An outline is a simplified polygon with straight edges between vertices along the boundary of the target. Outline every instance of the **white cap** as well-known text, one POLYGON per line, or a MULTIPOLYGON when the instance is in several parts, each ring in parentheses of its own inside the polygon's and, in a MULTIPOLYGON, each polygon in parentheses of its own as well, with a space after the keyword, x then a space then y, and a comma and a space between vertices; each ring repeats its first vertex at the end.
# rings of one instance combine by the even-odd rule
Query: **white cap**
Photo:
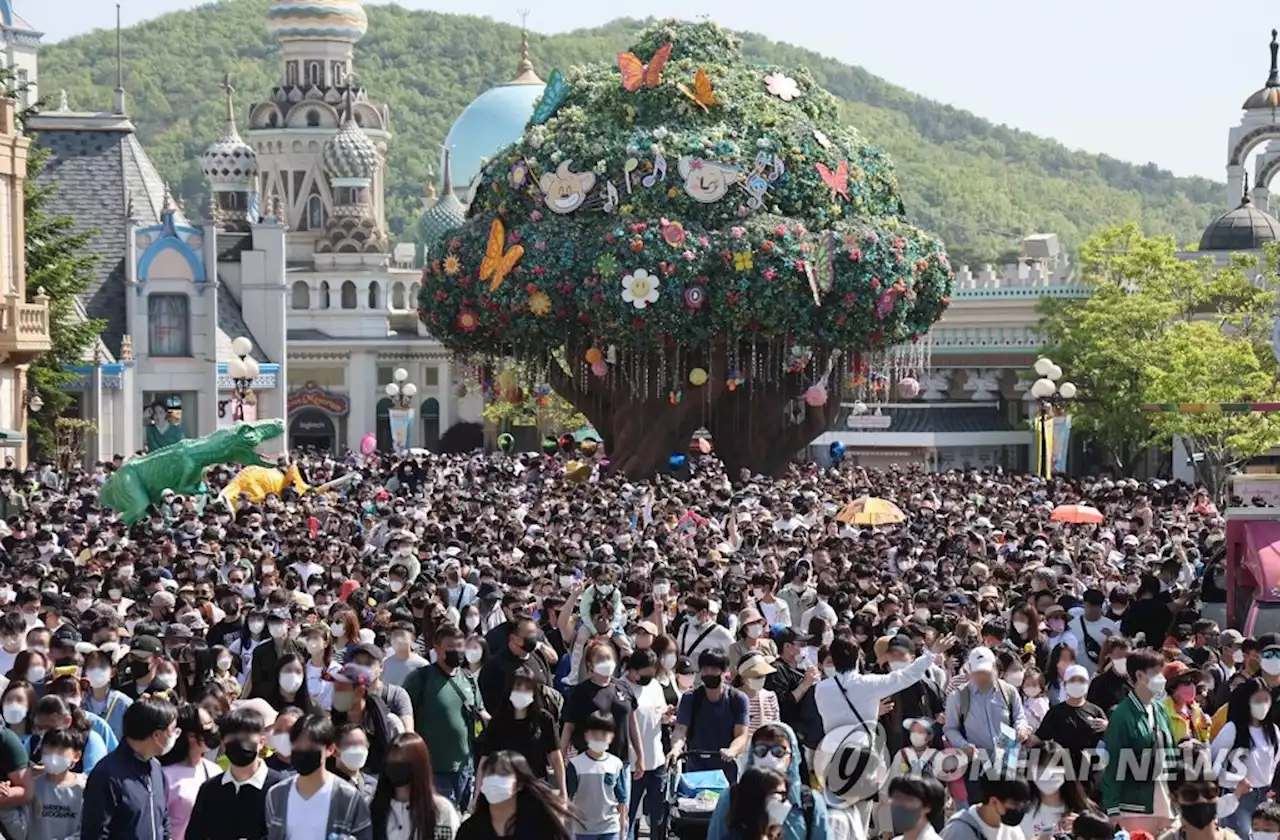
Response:
POLYGON ((1123 538, 1122 543, 1125 546, 1136 546, 1139 544, 1139 540, 1137 536, 1129 534, 1123 538))
POLYGON ((996 657, 990 648, 983 646, 979 646, 971 650, 968 657, 967 665, 970 673, 991 672, 995 670, 996 657))
POLYGON ((1069 682, 1074 679, 1080 678, 1088 680, 1090 676, 1084 666, 1078 664, 1074 664, 1067 667, 1064 673, 1064 682, 1069 682))

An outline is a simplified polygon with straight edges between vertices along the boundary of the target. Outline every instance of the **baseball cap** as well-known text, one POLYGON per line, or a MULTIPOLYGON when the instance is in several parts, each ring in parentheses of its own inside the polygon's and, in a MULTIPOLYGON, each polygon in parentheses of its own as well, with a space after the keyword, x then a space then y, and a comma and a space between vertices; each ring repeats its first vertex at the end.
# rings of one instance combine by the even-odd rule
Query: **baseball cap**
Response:
POLYGON ((771 637, 778 646, 787 644, 808 644, 812 638, 808 635, 799 633, 788 626, 776 624, 772 627, 771 637))
POLYGON ((1088 680, 1089 676, 1088 671, 1082 665, 1074 664, 1067 667, 1064 673, 1064 682, 1068 682, 1073 679, 1082 678, 1088 680))
POLYGON ((130 649, 135 654, 140 653, 150 655, 158 655, 162 653, 164 649, 161 641, 157 638, 153 636, 139 636, 133 640, 130 649))
POLYGON ((360 686, 366 686, 372 684, 372 674, 370 668, 352 663, 348 663, 335 672, 331 674, 332 682, 360 686))
POLYGON ((376 661, 381 661, 383 657, 383 651, 375 645, 371 643, 362 643, 355 646, 351 651, 351 656, 358 654, 363 654, 372 658, 376 661))
POLYGON ((989 647, 979 646, 970 651, 967 662, 969 673, 994 672, 996 659, 994 654, 989 647))
POLYGON ((1232 629, 1227 629, 1220 632, 1219 640, 1221 645, 1238 646, 1242 644, 1244 640, 1244 636, 1239 631, 1232 629))

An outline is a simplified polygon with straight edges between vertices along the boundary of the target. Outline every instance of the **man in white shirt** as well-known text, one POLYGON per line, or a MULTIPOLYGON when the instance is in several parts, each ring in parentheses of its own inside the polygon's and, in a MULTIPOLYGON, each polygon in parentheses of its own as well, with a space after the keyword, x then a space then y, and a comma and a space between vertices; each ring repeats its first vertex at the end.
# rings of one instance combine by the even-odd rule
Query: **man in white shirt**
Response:
POLYGON ((1122 634, 1118 624, 1103 614, 1105 599, 1103 592, 1097 589, 1088 589, 1083 596, 1083 612, 1071 619, 1068 625, 1068 632, 1077 640, 1076 661, 1085 668, 1091 679, 1096 670, 1102 647, 1108 637, 1122 634))
POLYGON ((923 653, 905 668, 884 674, 859 674, 855 670, 858 659, 858 645, 848 634, 835 637, 830 649, 833 662, 837 672, 834 678, 820 681, 814 688, 815 701, 825 732, 830 733, 841 726, 860 725, 873 732, 879 717, 880 702, 924 678, 934 663, 934 656, 928 652, 923 653))
POLYGON ((686 599, 686 609, 694 613, 694 618, 684 623, 677 635, 677 654, 697 661, 698 657, 704 650, 717 649, 727 652, 735 640, 729 630, 716 622, 716 615, 707 599, 698 595, 693 595, 686 599))
POLYGON ((359 840, 372 840, 373 832, 369 806, 356 788, 329 773, 325 763, 336 754, 336 730, 326 714, 312 714, 296 721, 290 733, 292 745, 290 763, 299 775, 277 785, 268 792, 265 809, 268 837, 286 840, 315 840, 333 835, 351 836, 359 840))
POLYGON ((768 626, 776 624, 791 625, 791 614, 787 603, 778 598, 774 592, 775 580, 771 575, 762 572, 755 575, 752 579, 752 595, 755 601, 755 605, 768 626))

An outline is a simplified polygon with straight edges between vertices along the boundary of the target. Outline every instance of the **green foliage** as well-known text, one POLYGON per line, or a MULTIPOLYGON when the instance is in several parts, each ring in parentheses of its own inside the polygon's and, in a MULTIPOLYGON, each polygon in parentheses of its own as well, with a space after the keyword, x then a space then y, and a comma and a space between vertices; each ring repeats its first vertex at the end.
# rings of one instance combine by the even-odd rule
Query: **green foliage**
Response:
MULTIPOLYGON (((500 430, 508 430, 514 425, 536 425, 541 433, 557 435, 568 432, 574 432, 589 424, 587 419, 565 399, 548 388, 541 388, 535 385, 533 389, 521 389, 521 402, 513 403, 496 393, 493 399, 486 401, 483 411, 484 420, 500 430)), ((504 376, 509 375, 517 388, 520 383, 536 382, 538 374, 524 365, 515 362, 504 369, 504 376)))
MULTIPOLYGON (((1104 156, 1078 152, 912 94, 861 69, 755 35, 743 35, 743 53, 748 61, 809 69, 814 82, 839 97, 840 121, 856 126, 891 153, 903 181, 902 194, 911 222, 941 235, 956 262, 996 261, 1017 249, 1019 236, 1036 231, 1056 231, 1071 248, 1100 226, 1139 218, 1144 231, 1194 241, 1221 204, 1221 186, 1203 178, 1176 178, 1151 164, 1136 166, 1104 156)), ((266 97, 282 76, 278 49, 263 27, 269 0, 223 0, 132 27, 124 35, 125 83, 142 140, 160 170, 192 207, 205 207, 199 155, 221 128, 218 86, 227 71, 235 78, 239 113, 247 113, 250 100, 266 97)), ((395 134, 389 152, 387 210, 393 235, 413 230, 429 166, 438 163, 439 145, 457 114, 477 95, 514 75, 520 35, 516 29, 481 18, 409 11, 396 5, 370 5, 368 35, 357 47, 356 69, 374 99, 390 103, 395 134)), ((41 86, 46 93, 67 89, 73 109, 108 109, 115 84, 115 33, 99 31, 44 47, 41 57, 41 86)), ((608 61, 635 37, 643 22, 621 19, 603 27, 532 39, 532 52, 541 75, 593 61, 608 61)))
MULTIPOLYGON (((1131 471, 1145 448, 1183 434, 1206 453, 1204 480, 1218 489, 1227 468, 1280 442, 1280 419, 1215 412, 1201 415, 1153 414, 1141 410, 1150 403, 1248 402, 1275 399, 1275 361, 1269 345, 1276 294, 1250 278, 1258 274, 1258 260, 1241 254, 1226 266, 1214 267, 1210 260, 1179 260, 1172 237, 1144 237, 1134 223, 1103 230, 1081 245, 1079 267, 1082 279, 1094 292, 1087 300, 1046 299, 1042 306, 1045 351, 1079 387, 1082 399, 1071 407, 1075 428, 1108 449, 1120 470, 1131 471)), ((1263 276, 1273 277, 1278 253, 1271 249, 1264 255, 1263 276)))
POLYGON ((923 334, 941 315, 951 288, 951 270, 940 242, 901 220, 895 175, 886 155, 837 122, 837 102, 802 72, 744 62, 737 39, 714 25, 663 22, 643 32, 630 52, 645 59, 673 44, 661 83, 628 92, 618 68, 606 63, 573 68, 567 73, 569 95, 556 114, 488 164, 466 223, 424 273, 421 309, 433 332, 463 351, 486 352, 501 344, 537 356, 564 344, 568 332, 643 351, 657 343, 686 346, 732 337, 855 349, 896 343, 923 334), (704 112, 679 90, 701 70, 709 76, 718 102, 704 112), (509 276, 491 279, 480 269, 503 248, 523 249, 509 276), (799 95, 790 102, 766 89, 766 81, 785 74, 799 95), (817 166, 847 175, 847 190, 826 184, 817 166), (746 186, 754 176, 762 192, 750 193, 746 186))

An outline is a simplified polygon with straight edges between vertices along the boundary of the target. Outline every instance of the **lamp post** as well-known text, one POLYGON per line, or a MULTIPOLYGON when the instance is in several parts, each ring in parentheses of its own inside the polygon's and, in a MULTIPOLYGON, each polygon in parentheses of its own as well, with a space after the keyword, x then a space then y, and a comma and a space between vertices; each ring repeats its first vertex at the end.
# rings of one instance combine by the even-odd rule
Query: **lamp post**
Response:
POLYGON ((249 338, 242 336, 233 340, 231 344, 232 351, 235 356, 228 364, 228 372, 233 382, 233 409, 232 418, 236 423, 244 420, 244 406, 253 402, 252 384, 260 372, 259 364, 252 356, 253 344, 249 338))
POLYGON ((387 396, 392 399, 396 408, 403 409, 409 409, 412 398, 417 394, 417 386, 412 382, 407 381, 409 374, 404 368, 397 368, 393 374, 394 381, 388 384, 385 389, 387 396))
POLYGON ((44 407, 44 400, 35 389, 29 389, 24 394, 24 403, 29 412, 38 412, 44 407))
POLYGON ((1076 385, 1069 381, 1059 382, 1063 376, 1062 368, 1047 357, 1042 357, 1034 364, 1033 369, 1038 378, 1033 382, 1030 391, 1037 402, 1037 446, 1041 473, 1047 478, 1051 472, 1048 427, 1049 421, 1071 401, 1077 397, 1078 390, 1076 385))

